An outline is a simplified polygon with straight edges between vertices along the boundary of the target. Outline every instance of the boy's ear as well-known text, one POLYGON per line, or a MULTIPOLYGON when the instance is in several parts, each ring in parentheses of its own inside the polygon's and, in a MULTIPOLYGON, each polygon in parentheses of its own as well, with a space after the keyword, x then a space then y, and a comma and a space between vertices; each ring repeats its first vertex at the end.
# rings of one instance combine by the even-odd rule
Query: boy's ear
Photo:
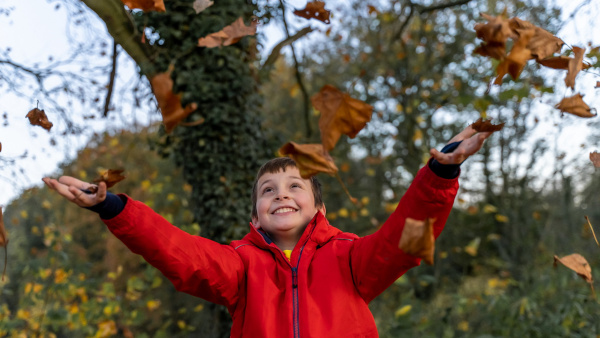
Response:
POLYGON ((259 227, 260 229, 260 225, 259 221, 257 217, 252 217, 252 223, 254 227, 258 229, 259 227))
POLYGON ((321 205, 323 206, 318 209, 323 215, 324 216, 326 216, 326 208, 324 203, 321 205))

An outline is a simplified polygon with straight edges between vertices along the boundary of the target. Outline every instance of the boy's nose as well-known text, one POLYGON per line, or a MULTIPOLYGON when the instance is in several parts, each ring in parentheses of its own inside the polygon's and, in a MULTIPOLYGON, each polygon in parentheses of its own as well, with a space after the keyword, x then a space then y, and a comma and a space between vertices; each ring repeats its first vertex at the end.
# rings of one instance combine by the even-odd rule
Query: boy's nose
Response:
POLYGON ((289 199, 289 196, 282 194, 281 194, 277 196, 276 199, 277 200, 285 200, 289 199))

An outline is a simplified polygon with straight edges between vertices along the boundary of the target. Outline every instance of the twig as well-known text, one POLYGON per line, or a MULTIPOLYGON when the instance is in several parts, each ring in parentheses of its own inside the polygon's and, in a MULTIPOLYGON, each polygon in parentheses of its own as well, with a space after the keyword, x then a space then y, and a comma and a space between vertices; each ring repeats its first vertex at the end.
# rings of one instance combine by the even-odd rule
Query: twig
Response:
POLYGON ((589 219, 588 216, 584 216, 587 221, 590 228, 592 232, 594 238, 598 246, 600 247, 600 244, 597 239, 593 228, 589 219))
POLYGON ((276 45, 272 50, 270 54, 262 66, 260 70, 266 70, 269 66, 273 65, 278 58, 279 58, 281 49, 286 46, 294 42, 305 35, 306 35, 314 30, 309 26, 304 28, 298 32, 294 35, 283 40, 276 45))
POLYGON ((437 10, 449 8, 451 7, 463 5, 468 3, 473 0, 460 0, 456 1, 445 4, 434 5, 430 6, 424 7, 420 5, 416 5, 419 7, 419 13, 422 14, 430 12, 437 10))
MULTIPOLYGON (((297 59, 294 44, 290 43, 293 58, 295 67, 295 76, 298 84, 303 95, 304 103, 304 111, 305 123, 307 135, 307 139, 312 136, 312 129, 310 123, 310 99, 307 91, 302 79, 301 73, 299 69, 299 63, 297 59)), ((285 6, 283 0, 280 0, 280 4, 282 11, 282 20, 284 24, 285 31, 288 39, 291 37, 289 31, 287 21, 285 15, 285 6)))
POLYGON ((112 96, 116 74, 117 62, 118 52, 117 48, 118 44, 115 42, 113 42, 113 46, 112 65, 109 82, 108 87, 107 95, 106 95, 104 108, 103 117, 107 117, 110 108, 110 104, 112 96))
POLYGON ((349 191, 341 178, 341 175, 340 177, 339 172, 336 172, 335 176, 342 187, 344 191, 350 200, 353 204, 357 204, 358 200, 356 198, 352 197, 349 191))

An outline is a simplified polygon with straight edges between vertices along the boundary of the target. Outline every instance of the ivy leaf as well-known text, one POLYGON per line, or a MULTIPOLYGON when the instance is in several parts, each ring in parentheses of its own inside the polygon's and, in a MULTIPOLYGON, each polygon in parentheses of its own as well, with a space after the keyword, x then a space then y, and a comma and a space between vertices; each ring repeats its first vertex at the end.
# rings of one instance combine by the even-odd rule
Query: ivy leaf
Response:
POLYGON ((528 60, 532 58, 532 52, 527 47, 528 43, 535 33, 533 29, 529 29, 521 32, 519 39, 514 44, 508 56, 497 67, 497 76, 494 82, 494 84, 500 85, 505 74, 509 73, 515 81, 519 76, 528 60))
POLYGON ((195 0, 193 4, 193 7, 196 13, 197 14, 198 14, 214 4, 214 1, 208 0, 195 0))
POLYGON ((555 107, 561 111, 567 113, 586 118, 594 117, 597 114, 592 114, 591 111, 592 110, 583 100, 583 95, 579 94, 574 95, 574 96, 563 98, 555 107))
POLYGON ((6 271, 8 254, 7 253, 7 246, 9 241, 8 239, 8 235, 5 228, 3 218, 2 207, 0 207, 0 246, 5 248, 4 249, 5 253, 5 258, 4 267, 2 275, 2 281, 4 281, 4 279, 6 271))
POLYGON ((140 9, 146 12, 150 11, 166 12, 165 6, 163 0, 121 0, 124 5, 131 9, 140 9))
POLYGON ((433 232, 433 225, 436 219, 428 218, 423 221, 416 220, 411 218, 406 218, 399 245, 399 248, 404 252, 410 255, 423 259, 426 264, 433 265, 434 260, 435 240, 433 232))
POLYGON ((558 262, 559 262, 568 268, 574 271, 588 283, 593 283, 593 279, 590 266, 585 258, 579 254, 576 253, 560 258, 554 254, 554 267, 556 267, 558 262))
POLYGON ((583 66, 582 60, 584 55, 585 49, 578 47, 574 46, 573 49, 574 53, 574 57, 569 62, 568 67, 568 71, 565 79, 565 83, 567 87, 574 89, 575 79, 577 75, 583 66))
POLYGON ((49 131, 52 127, 53 125, 54 124, 49 121, 47 116, 44 111, 37 108, 33 108, 35 109, 30 110, 26 116, 29 120, 31 125, 38 126, 40 126, 45 129, 49 131))
POLYGON ((224 46, 228 46, 237 42, 243 37, 251 35, 255 35, 257 27, 257 22, 253 21, 249 26, 246 26, 241 16, 233 23, 225 27, 220 31, 215 33, 212 33, 198 40, 198 47, 204 47, 211 48, 224 46))
POLYGON ((189 103, 184 109, 181 104, 181 94, 174 94, 172 91, 173 85, 173 81, 171 78, 171 73, 173 69, 172 64, 167 71, 156 75, 150 79, 151 86, 158 103, 163 118, 163 122, 166 132, 170 133, 177 124, 178 124, 190 114, 197 109, 197 103, 189 103))
POLYGON ((538 60, 544 59, 559 51, 564 43, 564 41, 545 30, 526 21, 515 17, 509 20, 509 24, 514 33, 521 36, 525 30, 534 29, 534 35, 528 42, 526 48, 530 50, 533 57, 534 57, 538 60))
POLYGON ((589 158, 590 160, 596 168, 600 167, 600 154, 597 152, 595 151, 590 153, 589 158))
POLYGON ((373 107, 362 101, 352 98, 347 94, 330 85, 325 85, 320 91, 311 98, 311 102, 316 109, 322 113, 319 122, 319 126, 321 133, 321 138, 323 146, 326 151, 332 150, 342 134, 347 134, 350 138, 354 138, 363 127, 371 120, 373 107))
POLYGON ((480 118, 470 126, 476 131, 479 132, 495 132, 503 129, 505 123, 503 123, 495 125, 491 123, 491 119, 489 120, 485 120, 485 121, 481 118, 480 118))
POLYGON ((295 15, 309 20, 309 19, 313 18, 323 22, 326 24, 330 24, 330 11, 324 8, 326 2, 320 1, 315 1, 307 3, 304 9, 300 10, 296 10, 293 12, 295 15))
POLYGON ((306 179, 319 173, 336 174, 338 169, 330 155, 325 151, 322 144, 298 144, 294 142, 288 142, 279 149, 280 154, 291 158, 295 161, 302 177, 306 179))

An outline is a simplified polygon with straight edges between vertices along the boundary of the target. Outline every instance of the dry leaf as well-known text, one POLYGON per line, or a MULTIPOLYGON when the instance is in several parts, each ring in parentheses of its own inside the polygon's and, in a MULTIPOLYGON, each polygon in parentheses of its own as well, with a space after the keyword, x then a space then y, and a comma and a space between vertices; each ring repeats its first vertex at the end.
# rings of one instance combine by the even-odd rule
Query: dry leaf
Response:
POLYGON ((561 258, 555 255, 554 258, 554 267, 558 266, 557 265, 557 261, 561 263, 568 268, 574 271, 588 283, 593 283, 593 279, 590 266, 585 258, 579 254, 575 253, 561 258))
POLYGON ((4 267, 2 275, 2 281, 4 281, 4 277, 6 272, 8 253, 7 255, 7 246, 9 241, 8 239, 8 235, 5 228, 3 218, 2 207, 0 207, 0 246, 4 247, 5 254, 5 258, 4 267))
POLYGON ((479 132, 495 132, 503 129, 505 123, 497 124, 496 125, 491 123, 491 119, 489 120, 485 120, 485 121, 481 118, 480 118, 470 126, 476 131, 479 132))
POLYGON ((497 67, 497 76, 493 84, 501 85, 502 79, 506 73, 510 74, 512 78, 516 80, 519 76, 528 60, 532 58, 532 53, 526 46, 535 33, 533 29, 529 29, 521 32, 520 37, 514 44, 509 54, 497 67))
MULTIPOLYGON (((107 187, 108 188, 113 187, 112 186, 126 178, 126 177, 121 174, 125 171, 121 169, 116 170, 112 169, 105 170, 107 171, 102 172, 100 176, 93 180, 93 182, 97 184, 101 182, 105 182, 107 187)), ((96 188, 96 189, 88 189, 91 190, 93 194, 97 188, 95 187, 92 188, 96 188)))
POLYGON ((311 102, 316 109, 322 113, 319 122, 322 143, 326 151, 332 150, 342 134, 347 134, 350 138, 354 138, 363 127, 371 120, 373 107, 359 100, 351 98, 348 94, 343 93, 336 88, 330 85, 325 85, 320 91, 311 98, 311 102))
POLYGON ((591 111, 592 109, 583 101, 583 97, 580 93, 570 97, 563 98, 560 103, 555 106, 558 109, 563 112, 568 113, 582 117, 587 118, 596 116, 596 114, 592 114, 591 111))
POLYGON ((506 55, 506 43, 501 43, 494 42, 490 43, 483 43, 474 50, 473 52, 482 56, 487 57, 491 57, 499 60, 503 60, 506 55))
POLYGON ((131 9, 140 9, 146 12, 150 11, 166 12, 165 6, 163 0, 121 0, 124 5, 131 9))
POLYGON ((40 126, 45 129, 49 131, 52 127, 53 125, 48 119, 44 111, 37 108, 33 108, 35 109, 30 110, 26 116, 29 120, 31 125, 35 125, 40 126))
POLYGON ((181 94, 175 94, 172 92, 173 86, 173 81, 171 78, 171 73, 173 68, 172 64, 167 71, 154 76, 150 80, 151 85, 163 118, 163 122, 166 132, 170 133, 177 124, 178 124, 190 114, 197 109, 197 103, 189 103, 184 109, 181 104, 181 94))
POLYGON ((427 264, 432 265, 434 261, 435 239, 433 232, 433 224, 435 223, 435 219, 429 218, 423 221, 419 221, 411 218, 406 218, 404 227, 399 244, 399 248, 404 252, 412 256, 422 258, 427 264))
POLYGON ((596 86, 593 88, 600 88, 600 81, 597 81, 596 86))
POLYGON ((333 175, 338 172, 338 169, 330 155, 326 152, 321 144, 297 144, 294 142, 288 142, 279 149, 280 154, 291 158, 295 161, 302 177, 306 179, 319 173, 325 173, 333 175))
POLYGON ((508 20, 500 16, 494 17, 484 13, 480 14, 489 22, 485 23, 480 23, 476 24, 474 28, 476 32, 477 37, 484 41, 486 43, 494 43, 505 44, 508 38, 515 38, 515 34, 510 27, 508 20))
MULTIPOLYGON (((567 70, 569 66, 569 64, 573 59, 573 58, 566 56, 560 56, 556 57, 552 57, 540 60, 537 60, 538 63, 544 66, 555 69, 562 69, 567 70)), ((591 67, 591 64, 587 63, 583 63, 582 65, 582 69, 587 69, 591 67)))
POLYGON ((197 14, 198 14, 214 4, 214 1, 208 0, 195 0, 193 4, 193 7, 196 13, 197 14))
POLYGON ((324 8, 326 2, 320 1, 314 1, 307 4, 305 8, 301 10, 295 10, 294 13, 296 15, 308 19, 314 18, 328 24, 330 23, 330 11, 324 8))
POLYGON ((589 157, 595 168, 600 167, 600 154, 597 152, 595 151, 590 153, 589 157))
POLYGON ((574 89, 575 79, 577 75, 583 66, 582 60, 584 55, 585 49, 578 47, 574 46, 573 48, 574 54, 574 58, 570 60, 568 66, 568 70, 567 74, 565 78, 565 83, 567 87, 574 89))
POLYGON ((243 37, 256 34, 257 22, 253 21, 250 26, 246 26, 241 16, 233 23, 225 27, 221 31, 210 34, 205 37, 198 40, 198 47, 204 47, 211 48, 224 46, 228 46, 237 42, 243 37))
POLYGON ((526 48, 530 50, 533 57, 539 60, 544 59, 559 51, 564 43, 564 41, 545 30, 526 21, 518 18, 511 18, 509 21, 509 25, 515 34, 521 36, 524 30, 534 29, 534 36, 529 41, 526 48))

